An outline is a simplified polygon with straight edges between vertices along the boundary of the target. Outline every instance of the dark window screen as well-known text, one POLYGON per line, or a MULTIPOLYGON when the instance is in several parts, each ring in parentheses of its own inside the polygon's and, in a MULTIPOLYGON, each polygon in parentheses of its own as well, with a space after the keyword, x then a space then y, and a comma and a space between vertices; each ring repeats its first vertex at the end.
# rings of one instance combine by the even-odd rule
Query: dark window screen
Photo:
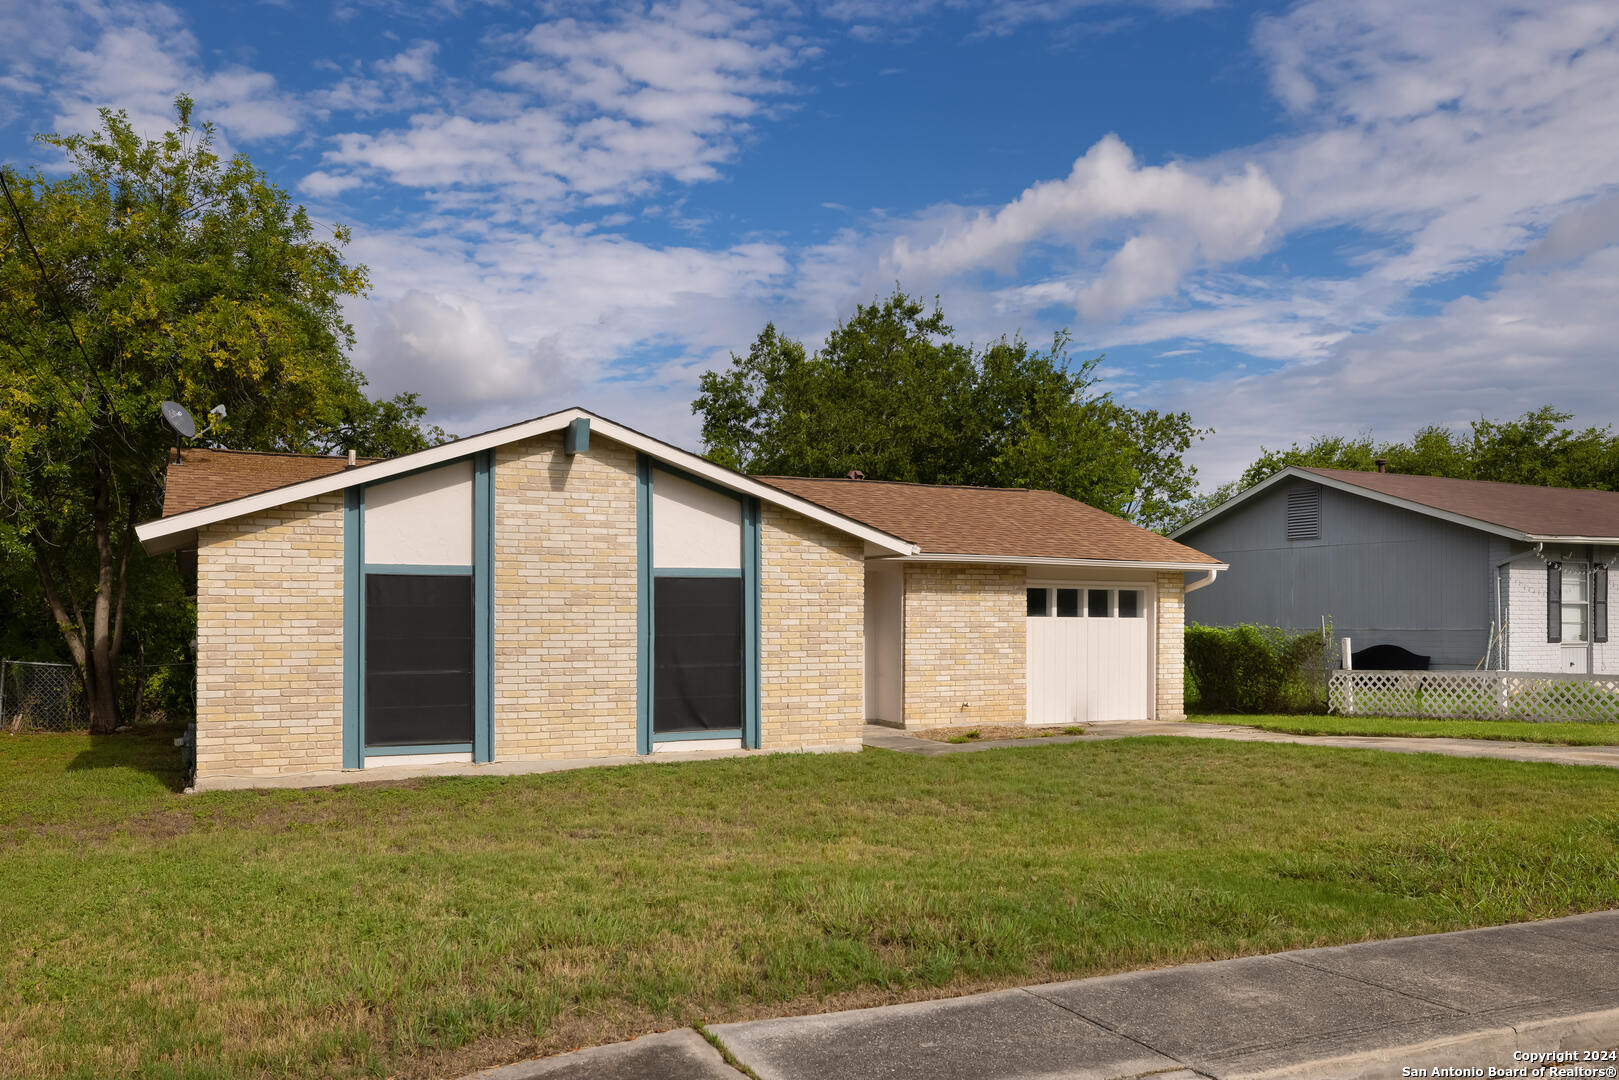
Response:
POLYGON ((1048 590, 1043 588, 1028 588, 1026 592, 1026 614, 1030 617, 1043 617, 1048 615, 1048 590))
POLYGON ((712 730, 736 730, 742 727, 742 582, 740 577, 670 577, 655 577, 653 732, 660 733, 712 730))
POLYGON ((1074 618, 1079 616, 1079 589, 1057 589, 1057 617, 1074 618))
POLYGON ((1090 618, 1103 618, 1110 617, 1109 591, 1093 589, 1088 591, 1087 600, 1087 613, 1090 618))
POLYGON ((474 725, 473 672, 473 586, 471 576, 368 574, 366 578, 365 640, 366 652, 364 733, 366 746, 391 746, 472 742, 474 725))

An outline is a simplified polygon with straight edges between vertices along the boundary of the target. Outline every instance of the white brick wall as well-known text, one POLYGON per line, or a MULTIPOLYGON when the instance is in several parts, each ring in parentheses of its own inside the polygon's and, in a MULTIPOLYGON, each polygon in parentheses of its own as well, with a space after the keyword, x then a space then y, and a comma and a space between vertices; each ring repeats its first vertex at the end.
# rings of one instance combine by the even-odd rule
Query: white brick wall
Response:
MULTIPOLYGON (((1569 653, 1583 653, 1584 648, 1547 641, 1547 563, 1533 555, 1525 555, 1508 565, 1505 586, 1508 606, 1507 667, 1513 671, 1556 671, 1583 670, 1583 664, 1572 669, 1567 662, 1569 653)), ((1592 645, 1591 670, 1600 673, 1619 673, 1619 643, 1611 640, 1619 628, 1614 619, 1614 574, 1610 571, 1610 643, 1592 645)), ((1545 558, 1561 560, 1570 557, 1569 552, 1547 548, 1545 558)), ((1597 548, 1598 562, 1614 558, 1614 549, 1597 548)), ((1582 548, 1571 555, 1574 560, 1585 561, 1585 554, 1582 548)), ((1519 551, 1524 551, 1523 545, 1511 545, 1519 551)))

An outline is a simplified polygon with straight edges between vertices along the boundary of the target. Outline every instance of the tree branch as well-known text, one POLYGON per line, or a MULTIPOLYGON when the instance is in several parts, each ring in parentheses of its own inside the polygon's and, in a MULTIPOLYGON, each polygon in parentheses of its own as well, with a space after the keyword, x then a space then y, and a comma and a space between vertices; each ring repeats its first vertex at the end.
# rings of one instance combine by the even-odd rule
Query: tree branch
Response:
POLYGON ((63 601, 52 574, 42 556, 36 552, 34 560, 35 569, 51 611, 59 626, 75 663, 84 672, 87 660, 84 642, 84 629, 81 615, 76 612, 70 613, 63 601))

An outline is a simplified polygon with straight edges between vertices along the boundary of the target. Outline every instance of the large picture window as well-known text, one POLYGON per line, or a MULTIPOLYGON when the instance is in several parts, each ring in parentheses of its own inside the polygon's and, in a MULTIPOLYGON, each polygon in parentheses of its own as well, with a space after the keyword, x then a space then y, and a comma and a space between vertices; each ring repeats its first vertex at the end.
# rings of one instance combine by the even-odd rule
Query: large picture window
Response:
POLYGON ((474 612, 472 575, 365 574, 365 647, 364 745, 368 747, 471 744, 474 730, 474 612))
POLYGON ((739 576, 659 576, 654 579, 653 644, 653 733, 658 734, 700 731, 740 731, 743 721, 743 579, 739 576))

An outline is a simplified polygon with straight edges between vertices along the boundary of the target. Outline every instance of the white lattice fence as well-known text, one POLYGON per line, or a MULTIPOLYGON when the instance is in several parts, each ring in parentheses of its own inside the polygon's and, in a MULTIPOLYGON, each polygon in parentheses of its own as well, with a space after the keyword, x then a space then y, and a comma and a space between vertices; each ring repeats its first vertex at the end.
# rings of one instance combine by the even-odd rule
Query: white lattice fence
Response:
POLYGON ((1619 722, 1619 676, 1521 672, 1337 671, 1329 679, 1329 710, 1340 714, 1502 720, 1619 722))

